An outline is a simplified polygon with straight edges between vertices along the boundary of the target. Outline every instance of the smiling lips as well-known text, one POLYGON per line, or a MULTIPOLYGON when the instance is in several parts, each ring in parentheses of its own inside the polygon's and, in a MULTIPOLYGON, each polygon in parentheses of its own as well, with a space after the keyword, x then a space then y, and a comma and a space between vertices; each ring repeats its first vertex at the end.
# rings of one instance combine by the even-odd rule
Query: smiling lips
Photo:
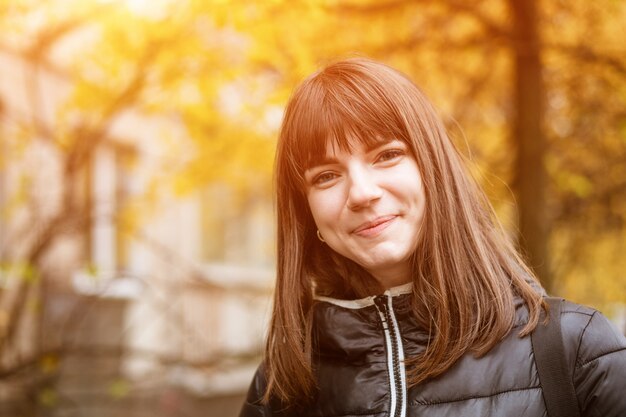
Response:
POLYGON ((353 232, 355 234, 362 237, 372 237, 377 235, 387 228, 397 216, 395 215, 390 215, 386 216, 382 216, 375 219, 376 220, 366 222, 357 227, 353 232))

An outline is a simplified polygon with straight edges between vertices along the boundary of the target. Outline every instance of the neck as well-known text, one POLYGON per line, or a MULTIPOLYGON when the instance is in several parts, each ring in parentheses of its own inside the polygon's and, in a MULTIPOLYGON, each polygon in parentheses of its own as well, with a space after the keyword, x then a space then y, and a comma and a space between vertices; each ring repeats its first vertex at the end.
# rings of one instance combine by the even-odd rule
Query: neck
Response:
POLYGON ((407 265, 399 265, 393 268, 387 268, 379 270, 367 270, 381 285, 385 290, 394 287, 406 284, 412 281, 412 277, 410 271, 410 267, 407 265))

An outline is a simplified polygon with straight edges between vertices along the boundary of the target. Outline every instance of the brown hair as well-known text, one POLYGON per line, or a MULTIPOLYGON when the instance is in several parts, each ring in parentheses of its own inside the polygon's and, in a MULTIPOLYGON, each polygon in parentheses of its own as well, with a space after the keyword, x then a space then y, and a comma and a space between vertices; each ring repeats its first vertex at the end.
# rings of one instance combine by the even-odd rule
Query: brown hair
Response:
POLYGON ((465 352, 483 355, 511 330, 515 315, 514 296, 521 296, 529 309, 529 320, 519 335, 527 335, 537 324, 542 304, 541 292, 535 278, 504 233, 486 197, 469 174, 429 100, 406 76, 386 65, 362 58, 354 58, 332 64, 309 77, 296 89, 288 103, 278 142, 275 170, 277 189, 277 279, 272 317, 265 354, 265 366, 268 383, 265 400, 275 397, 289 405, 310 397, 315 386, 312 368, 312 326, 313 286, 316 293, 341 298, 363 297, 381 291, 380 284, 359 265, 334 252, 316 238, 316 227, 308 206, 303 179, 303 172, 323 155, 329 142, 344 149, 351 147, 348 138, 369 142, 391 137, 405 142, 416 160, 424 183, 426 201, 422 233, 412 259, 413 273, 413 311, 419 325, 430 332, 430 342, 423 353, 406 361, 407 376, 410 386, 445 372, 465 352))

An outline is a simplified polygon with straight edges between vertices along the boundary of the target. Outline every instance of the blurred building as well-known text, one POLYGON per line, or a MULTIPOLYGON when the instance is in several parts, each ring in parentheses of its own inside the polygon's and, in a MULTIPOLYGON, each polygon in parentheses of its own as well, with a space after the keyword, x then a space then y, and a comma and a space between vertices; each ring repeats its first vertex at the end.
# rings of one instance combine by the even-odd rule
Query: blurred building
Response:
POLYGON ((129 108, 113 120, 96 146, 81 156, 80 168, 68 173, 68 154, 50 140, 64 103, 73 90, 62 71, 9 52, 0 52, 0 113, 0 198, 1 324, 17 329, 11 343, 3 345, 0 415, 27 414, 35 409, 49 410, 47 415, 86 415, 90 416, 137 415, 235 415, 258 362, 270 309, 269 300, 273 278, 273 250, 274 232, 271 199, 267 196, 234 190, 225 184, 211 184, 193 192, 177 195, 168 182, 175 170, 186 163, 194 145, 175 116, 146 116, 129 108), (11 326, 1 322, 20 296, 36 307, 20 309, 19 322, 11 326), (176 139, 170 142, 158 140, 165 136, 176 139))

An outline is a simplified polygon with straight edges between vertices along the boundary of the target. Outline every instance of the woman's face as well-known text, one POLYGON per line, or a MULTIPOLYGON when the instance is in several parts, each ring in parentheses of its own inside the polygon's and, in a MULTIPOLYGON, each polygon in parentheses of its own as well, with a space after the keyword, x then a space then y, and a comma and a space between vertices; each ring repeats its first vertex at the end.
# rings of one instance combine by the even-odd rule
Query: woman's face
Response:
POLYGON ((399 140, 380 142, 370 149, 358 141, 354 141, 351 153, 328 145, 325 159, 318 165, 312 167, 305 172, 308 202, 315 222, 325 242, 331 249, 361 265, 387 288, 411 281, 409 260, 416 247, 425 206, 425 195, 419 170, 405 143, 399 140))

